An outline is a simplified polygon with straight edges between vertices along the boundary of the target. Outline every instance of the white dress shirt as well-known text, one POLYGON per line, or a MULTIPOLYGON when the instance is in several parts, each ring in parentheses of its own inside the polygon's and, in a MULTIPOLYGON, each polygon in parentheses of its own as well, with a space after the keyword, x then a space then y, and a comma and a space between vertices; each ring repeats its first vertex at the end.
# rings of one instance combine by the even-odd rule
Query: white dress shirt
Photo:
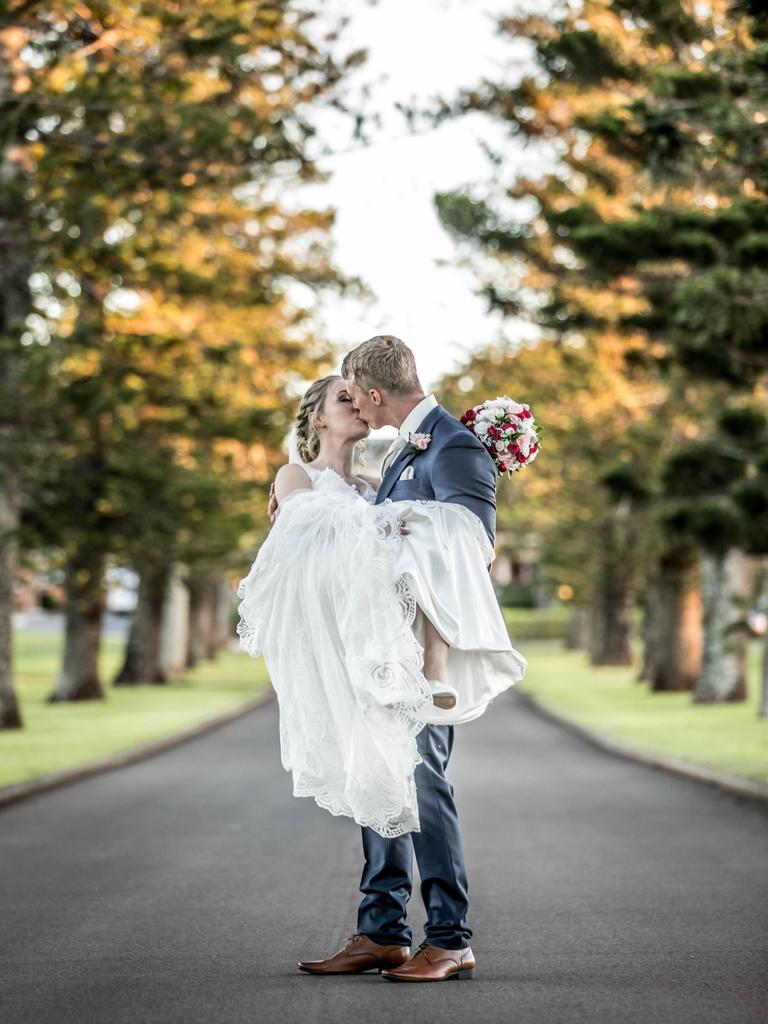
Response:
POLYGON ((439 404, 434 394, 430 393, 417 404, 406 417, 399 428, 398 435, 393 440, 384 458, 382 465, 382 475, 384 474, 408 442, 410 434, 416 432, 429 413, 439 404))

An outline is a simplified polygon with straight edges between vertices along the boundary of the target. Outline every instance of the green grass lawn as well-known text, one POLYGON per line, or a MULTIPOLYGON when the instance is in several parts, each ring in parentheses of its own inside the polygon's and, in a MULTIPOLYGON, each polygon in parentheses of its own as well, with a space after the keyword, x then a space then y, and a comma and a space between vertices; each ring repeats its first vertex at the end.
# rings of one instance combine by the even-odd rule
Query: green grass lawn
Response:
MULTIPOLYGON (((48 705, 44 700, 51 691, 60 657, 62 637, 58 634, 19 632, 15 638, 16 683, 26 728, 0 732, 0 785, 7 785, 75 766, 181 731, 259 693, 268 683, 265 665, 240 651, 221 651, 214 662, 204 662, 167 686, 109 687, 106 701, 48 705)), ((589 667, 583 652, 566 651, 558 639, 517 639, 524 624, 538 630, 535 612, 517 608, 506 612, 513 641, 530 662, 520 688, 533 694, 541 704, 593 730, 637 748, 662 753, 768 782, 768 719, 758 719, 760 642, 750 644, 749 700, 741 704, 692 705, 689 694, 651 694, 646 685, 634 681, 636 668, 589 667)), ((102 680, 111 680, 119 667, 124 641, 109 636, 103 643, 100 666, 102 680)), ((558 608, 548 622, 559 625, 562 614, 558 608)))
POLYGON ((563 638, 567 633, 570 614, 570 610, 565 604, 554 604, 546 608, 528 608, 506 607, 502 609, 507 626, 514 645, 515 639, 524 640, 551 640, 563 638))
POLYGON ((516 645, 529 661, 526 675, 519 685, 520 689, 530 692, 542 705, 594 731, 639 749, 665 754, 728 772, 768 781, 768 718, 758 718, 761 642, 750 643, 749 660, 748 700, 740 704, 693 705, 688 693, 651 693, 646 684, 635 682, 637 668, 589 667, 584 653, 564 650, 560 642, 548 640, 531 640, 516 645))
MULTIPOLYGON (((47 704, 61 655, 62 635, 18 631, 15 636, 14 648, 17 688, 25 729, 0 731, 0 785, 7 785, 80 765, 180 731, 255 696, 269 684, 264 663, 240 651, 221 650, 214 661, 203 661, 193 670, 174 679, 170 684, 107 688, 107 699, 99 701, 47 704)), ((109 636, 103 642, 100 663, 101 681, 111 680, 119 669, 125 641, 109 636)))

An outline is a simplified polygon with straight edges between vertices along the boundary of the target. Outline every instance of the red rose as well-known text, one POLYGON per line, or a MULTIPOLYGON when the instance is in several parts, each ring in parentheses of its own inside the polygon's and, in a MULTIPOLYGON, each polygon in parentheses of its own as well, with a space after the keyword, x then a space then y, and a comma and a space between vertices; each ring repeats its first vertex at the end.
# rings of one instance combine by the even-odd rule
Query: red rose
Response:
POLYGON ((523 463, 526 462, 526 457, 521 453, 523 452, 519 452, 516 454, 516 458, 519 463, 523 463))
POLYGON ((474 409, 469 409, 464 415, 468 420, 473 421, 476 419, 477 414, 474 409))

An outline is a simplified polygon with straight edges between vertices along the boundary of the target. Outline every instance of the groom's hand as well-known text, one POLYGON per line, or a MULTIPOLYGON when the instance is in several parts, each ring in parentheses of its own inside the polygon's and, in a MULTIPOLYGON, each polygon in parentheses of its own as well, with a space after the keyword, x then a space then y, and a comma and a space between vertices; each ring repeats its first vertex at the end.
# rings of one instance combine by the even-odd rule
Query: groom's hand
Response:
POLYGON ((274 525, 278 502, 275 493, 275 486, 273 481, 270 486, 268 508, 268 516, 272 525, 274 525))

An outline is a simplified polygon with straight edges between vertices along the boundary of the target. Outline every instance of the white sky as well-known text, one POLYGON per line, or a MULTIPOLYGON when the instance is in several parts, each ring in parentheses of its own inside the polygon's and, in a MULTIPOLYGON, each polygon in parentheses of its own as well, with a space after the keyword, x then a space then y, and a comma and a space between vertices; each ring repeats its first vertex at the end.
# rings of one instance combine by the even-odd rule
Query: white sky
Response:
MULTIPOLYGON (((336 298, 321 311, 327 337, 348 349, 378 332, 399 335, 415 351, 423 385, 429 388, 469 351, 500 337, 501 319, 487 311, 485 300, 474 293, 479 284, 470 271, 456 267, 457 247, 438 222, 433 202, 434 193, 489 179, 493 170, 477 142, 482 136, 498 147, 503 138, 500 128, 480 115, 446 123, 438 129, 411 137, 395 103, 416 101, 422 107, 439 94, 450 99, 461 87, 474 85, 484 77, 516 80, 525 61, 525 49, 495 35, 495 16, 513 10, 512 0, 380 0, 377 6, 333 0, 326 5, 329 12, 341 11, 352 18, 343 35, 343 53, 362 46, 369 51, 368 60, 355 74, 352 83, 374 83, 369 108, 380 112, 383 123, 370 148, 321 159, 318 166, 334 173, 329 183, 302 191, 304 201, 336 207, 335 260, 344 272, 360 276, 377 296, 373 306, 336 298)), ((350 148, 349 126, 317 120, 323 142, 335 150, 350 148)), ((512 180, 515 165, 531 169, 533 154, 514 141, 503 140, 508 160, 503 179, 512 180)), ((536 336, 532 328, 506 321, 504 336, 536 336)))

